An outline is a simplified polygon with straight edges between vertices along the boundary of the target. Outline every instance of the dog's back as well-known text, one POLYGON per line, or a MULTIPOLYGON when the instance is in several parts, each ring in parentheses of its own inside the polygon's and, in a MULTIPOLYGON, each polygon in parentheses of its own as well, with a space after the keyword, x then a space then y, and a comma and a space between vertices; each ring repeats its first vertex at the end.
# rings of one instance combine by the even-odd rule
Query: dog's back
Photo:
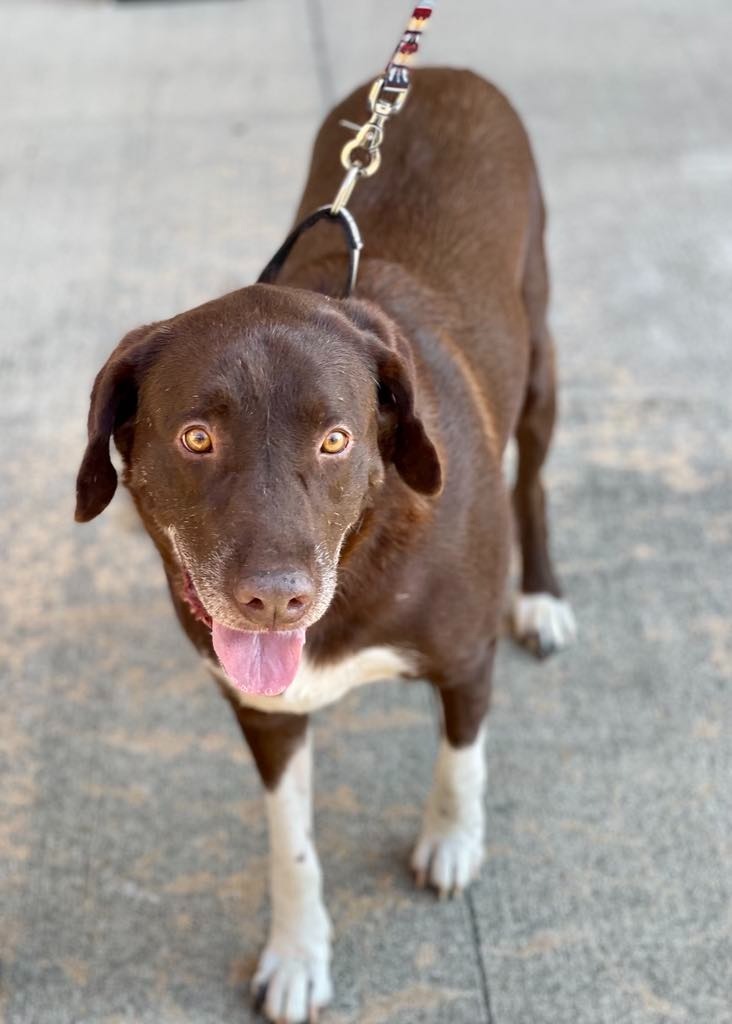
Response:
MULTIPOLYGON (((534 250, 541 245, 543 210, 537 174, 526 132, 511 104, 497 88, 471 71, 428 67, 414 72, 412 92, 402 111, 386 127, 382 164, 376 176, 360 182, 349 205, 364 236, 366 272, 361 277, 360 293, 377 301, 398 320, 446 327, 451 341, 467 358, 503 448, 518 417, 527 372, 529 331, 523 296, 534 250), (394 266, 404 269, 419 287, 395 278, 394 266), (378 264, 389 263, 391 270, 380 278, 378 264)), ((362 122, 367 114, 368 87, 358 88, 326 117, 315 141, 310 171, 296 219, 333 199, 343 175, 338 156, 349 135, 341 121, 362 122)), ((333 262, 346 265, 340 231, 325 228, 300 241, 282 281, 326 288, 343 280, 345 270, 333 271, 333 262)))

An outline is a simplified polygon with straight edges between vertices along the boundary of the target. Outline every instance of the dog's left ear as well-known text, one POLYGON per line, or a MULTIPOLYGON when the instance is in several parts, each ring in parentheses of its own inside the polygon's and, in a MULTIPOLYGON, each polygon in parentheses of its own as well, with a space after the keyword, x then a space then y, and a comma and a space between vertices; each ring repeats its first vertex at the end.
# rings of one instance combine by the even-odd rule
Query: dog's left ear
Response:
POLYGON ((373 304, 360 300, 345 300, 340 304, 350 321, 365 334, 363 340, 374 361, 375 374, 377 379, 380 422, 379 442, 383 457, 392 462, 404 481, 416 492, 432 496, 440 492, 442 485, 442 471, 439 456, 419 414, 415 367, 409 345, 394 323, 373 304))
POLYGON ((157 324, 137 328, 124 337, 97 375, 92 389, 88 423, 88 442, 77 477, 75 518, 77 522, 87 522, 101 513, 111 500, 117 487, 117 474, 110 458, 110 440, 114 431, 133 418, 136 412, 138 380, 152 360, 159 347, 153 342, 157 324))

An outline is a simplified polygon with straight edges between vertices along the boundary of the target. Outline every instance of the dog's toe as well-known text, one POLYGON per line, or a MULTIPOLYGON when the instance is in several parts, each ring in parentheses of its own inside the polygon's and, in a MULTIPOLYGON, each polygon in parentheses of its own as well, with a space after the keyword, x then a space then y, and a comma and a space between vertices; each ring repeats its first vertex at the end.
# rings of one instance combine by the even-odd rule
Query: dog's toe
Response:
POLYGON ((514 632, 518 640, 538 657, 543 658, 569 645, 575 640, 577 633, 576 620, 570 605, 566 601, 547 593, 526 594, 521 592, 514 597, 512 615, 514 632))
POLYGON ((269 946, 263 953, 252 984, 256 1008, 269 1020, 278 1024, 314 1024, 318 1019, 320 1009, 331 1001, 333 993, 327 956, 308 955, 300 951, 278 951, 269 946))
POLYGON ((428 884, 436 890, 440 899, 445 899, 461 892, 472 882, 478 873, 483 857, 483 847, 481 838, 463 829, 456 828, 442 835, 422 834, 414 850, 411 863, 415 876, 417 886, 421 888, 428 884))

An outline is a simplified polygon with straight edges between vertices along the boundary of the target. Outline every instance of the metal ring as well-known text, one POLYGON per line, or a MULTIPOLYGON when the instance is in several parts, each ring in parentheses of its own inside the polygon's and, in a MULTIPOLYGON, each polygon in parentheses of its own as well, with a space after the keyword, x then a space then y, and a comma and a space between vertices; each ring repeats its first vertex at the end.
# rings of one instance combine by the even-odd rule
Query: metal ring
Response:
POLYGON ((359 143, 358 138, 356 138, 347 143, 343 148, 341 152, 341 161, 342 165, 346 170, 350 170, 354 165, 358 165, 360 172, 360 176, 369 177, 376 173, 381 163, 381 154, 379 149, 370 150, 359 143), (369 154, 370 158, 369 163, 365 165, 350 160, 351 155, 356 149, 360 149, 369 154))

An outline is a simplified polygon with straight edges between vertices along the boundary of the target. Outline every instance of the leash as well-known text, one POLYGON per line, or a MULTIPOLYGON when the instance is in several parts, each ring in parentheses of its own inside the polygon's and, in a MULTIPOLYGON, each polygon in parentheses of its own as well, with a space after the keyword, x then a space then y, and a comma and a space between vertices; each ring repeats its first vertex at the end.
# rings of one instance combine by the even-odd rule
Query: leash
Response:
POLYGON ((340 156, 341 163, 346 173, 332 203, 319 207, 305 218, 293 229, 259 276, 258 283, 274 283, 295 244, 302 235, 321 221, 327 219, 340 225, 343 231, 349 255, 348 277, 343 297, 348 298, 355 287, 363 241, 355 219, 346 206, 360 180, 374 175, 379 170, 385 127, 390 118, 399 113, 406 101, 411 86, 410 69, 417 56, 421 43, 422 36, 432 14, 436 0, 421 0, 413 10, 407 26, 385 71, 373 82, 368 99, 370 118, 360 125, 344 121, 339 123, 354 132, 354 137, 343 146, 340 156))

